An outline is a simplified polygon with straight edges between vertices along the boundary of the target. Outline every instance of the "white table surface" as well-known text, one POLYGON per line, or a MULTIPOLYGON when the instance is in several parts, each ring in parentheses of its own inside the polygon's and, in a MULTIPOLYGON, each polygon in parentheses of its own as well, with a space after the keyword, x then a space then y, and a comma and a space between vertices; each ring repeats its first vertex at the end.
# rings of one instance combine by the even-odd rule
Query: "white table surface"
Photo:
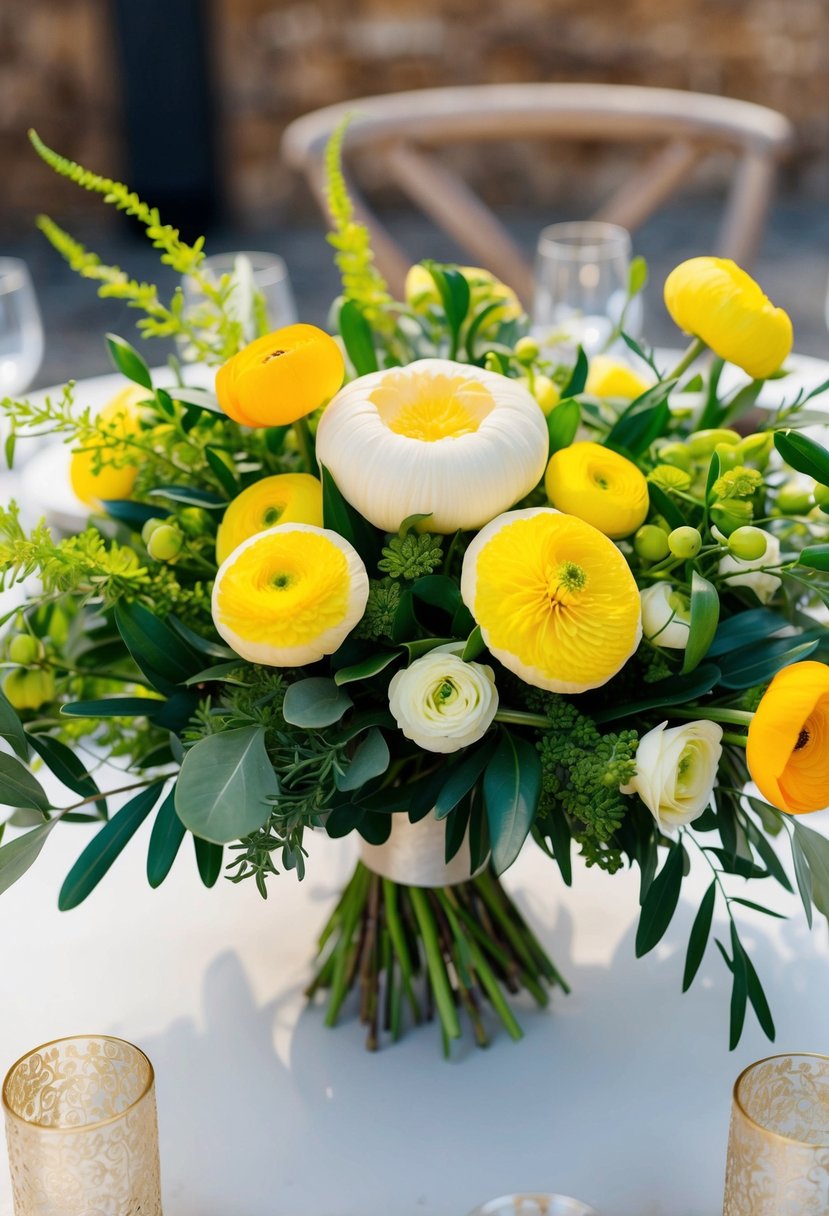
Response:
MULTIPOLYGON (((355 842, 312 838, 308 878, 300 885, 291 874, 272 880, 267 903, 250 884, 202 888, 187 840, 168 881, 153 893, 143 877, 150 819, 84 906, 63 915, 55 908, 59 885, 95 828, 63 827, 52 835, 35 867, 0 900, 0 1068, 40 1042, 76 1032, 117 1034, 141 1045, 156 1065, 165 1216, 462 1216, 484 1199, 515 1190, 556 1190, 592 1202, 604 1216, 716 1216, 721 1202, 731 1084, 742 1066, 775 1050, 829 1051, 829 948, 825 921, 809 932, 795 897, 773 897, 793 918, 781 923, 743 910, 744 937, 771 998, 779 1035, 771 1048, 749 1011, 746 1034, 734 1054, 727 1051, 729 976, 713 947, 690 994, 679 993, 685 946, 705 875, 692 873, 670 932, 649 957, 634 959, 637 874, 602 875, 577 866, 573 890, 565 891, 553 863, 529 845, 505 879, 574 989, 570 998, 556 994, 548 1011, 520 1007, 526 1040, 516 1045, 502 1031, 485 1052, 465 1040, 444 1063, 436 1027, 418 1030, 374 1056, 363 1051, 363 1031, 353 1014, 334 1032, 323 1027, 321 1008, 306 1008, 302 994, 316 935, 354 860, 355 842)), ((829 374, 828 364, 799 359, 798 375, 813 384, 829 374)), ((10 1180, 0 1160, 0 1216, 11 1216, 10 1180)), ((111 391, 107 380, 85 385, 86 399, 111 391)), ((810 817, 809 825, 829 833, 829 812, 810 817)))

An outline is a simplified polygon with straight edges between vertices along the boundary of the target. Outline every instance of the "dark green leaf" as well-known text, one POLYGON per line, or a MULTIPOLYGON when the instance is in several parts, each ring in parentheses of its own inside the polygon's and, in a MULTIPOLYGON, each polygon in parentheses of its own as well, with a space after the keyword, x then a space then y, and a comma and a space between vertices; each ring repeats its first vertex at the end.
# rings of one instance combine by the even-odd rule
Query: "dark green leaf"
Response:
POLYGON ((705 846, 706 851, 716 856, 726 873, 731 874, 745 878, 758 880, 770 877, 769 872, 755 863, 745 858, 733 855, 723 849, 705 846))
POLYGON ((470 363, 475 363, 477 356, 477 339, 480 331, 485 322, 497 313, 503 311, 504 301, 494 301, 486 306, 473 317, 466 334, 465 343, 468 358, 470 363))
POLYGON ((325 829, 330 838, 337 839, 343 838, 359 827, 366 813, 361 806, 349 802, 333 809, 328 815, 325 822, 325 829))
POLYGON ((466 642, 461 656, 464 662, 469 662, 478 658, 486 649, 486 644, 483 638, 480 626, 476 625, 469 635, 466 642))
POLYGON ((239 481, 220 453, 207 445, 204 450, 206 460, 211 470, 229 499, 233 499, 239 492, 239 481))
POLYGON ((205 389, 188 386, 177 386, 169 390, 173 398, 180 403, 190 406, 194 406, 212 413, 223 414, 224 412, 219 405, 214 394, 205 389))
POLYGON ((490 842, 487 818, 481 798, 473 795, 471 801, 469 831, 470 861, 470 869, 473 874, 479 870, 487 861, 490 853, 490 842))
POLYGON ((548 454, 551 455, 557 451, 567 447, 573 442, 581 422, 581 406, 579 402, 571 397, 559 402, 550 412, 547 416, 547 425, 549 440, 548 454))
POLYGON ((334 674, 334 682, 339 686, 358 681, 368 679, 380 673, 398 658, 401 657, 399 651, 379 652, 360 662, 340 669, 334 674))
POLYGON ((210 510, 224 510, 227 506, 227 499, 212 492, 194 487, 182 485, 162 485, 154 488, 148 492, 150 497, 165 498, 191 506, 195 506, 210 510))
POLYGON ((262 826, 270 814, 269 800, 277 796, 279 785, 265 747, 265 728, 259 725, 239 728, 203 738, 186 752, 176 787, 175 808, 182 822, 196 836, 220 844, 240 839, 262 826))
POLYGON ((191 650, 206 657, 220 659, 236 659, 241 662, 233 650, 220 642, 204 638, 190 629, 172 614, 166 618, 166 622, 191 650))
POLYGON ((448 324, 453 334, 458 335, 468 312, 471 296, 469 285, 462 273, 456 269, 440 266, 433 262, 427 261, 423 263, 431 275, 439 292, 448 324))
POLYGON ((0 752, 0 805, 44 811, 49 809, 50 803, 39 782, 19 760, 8 754, 0 752))
POLYGON ((798 560, 801 565, 814 569, 824 571, 829 571, 829 543, 806 546, 800 553, 798 560))
POLYGON ((244 666, 244 661, 239 658, 234 661, 228 661, 214 665, 203 670, 188 678, 185 682, 186 687, 196 686, 214 681, 232 683, 245 686, 244 681, 232 678, 239 675, 244 666))
POLYGON ((720 682, 723 687, 730 689, 743 689, 766 683, 779 671, 789 665, 807 658, 817 647, 818 639, 792 644, 797 639, 790 637, 770 641, 762 647, 757 646, 747 647, 724 656, 720 660, 721 673, 720 682))
POLYGON ((325 527, 334 531, 351 543, 365 563, 370 572, 375 570, 382 546, 382 536, 343 497, 331 473, 323 466, 321 470, 323 490, 323 519, 325 527))
MULTIPOLYGON (((88 797, 99 794, 99 787, 89 773, 82 760, 68 746, 58 739, 45 735, 30 734, 28 738, 32 746, 53 774, 64 786, 83 797, 88 797)), ((102 816, 106 818, 106 802, 102 799, 98 799, 95 804, 102 816)))
POLYGON ((737 391, 725 404, 720 426, 730 426, 749 411, 755 404, 765 385, 765 380, 754 380, 737 391))
POLYGON ((746 827, 750 841, 759 854, 769 873, 785 890, 791 893, 792 889, 791 883, 774 848, 767 838, 763 831, 756 828, 753 824, 747 823, 746 827))
POLYGON ((713 641, 708 651, 708 658, 717 657, 735 649, 746 647, 778 631, 788 624, 787 620, 781 615, 766 608, 756 608, 744 611, 720 621, 713 641))
POLYGON ((627 407, 614 424, 603 443, 610 447, 637 456, 645 452, 650 445, 665 432, 670 416, 667 399, 677 382, 672 379, 660 383, 649 389, 627 407))
POLYGON ((54 819, 40 824, 32 830, 20 836, 0 847, 0 895, 4 892, 24 874, 37 859, 49 834, 58 821, 54 819))
POLYGON ((589 368, 588 360, 583 348, 579 345, 575 364, 569 380, 563 389, 561 394, 563 399, 574 397, 583 392, 586 384, 589 368))
POLYGON ((125 717, 129 718, 146 716, 152 720, 156 719, 166 705, 166 701, 157 698, 143 697, 109 697, 102 699, 70 703, 62 706, 60 711, 62 715, 81 717, 125 717))
POLYGON ((151 887, 156 888, 161 885, 169 873, 177 855, 186 830, 175 810, 175 787, 169 791, 160 807, 153 826, 149 844, 147 863, 147 878, 151 887))
POLYGON ((16 445, 16 434, 13 427, 7 435, 4 444, 4 453, 7 466, 9 470, 13 469, 14 458, 16 445))
POLYGON ((732 957, 731 962, 733 976, 730 1015, 730 1050, 734 1050, 739 1042, 744 1026, 748 992, 748 982, 745 952, 740 942, 733 920, 731 926, 732 957))
POLYGON ((711 454, 706 481, 706 487, 704 500, 707 505, 712 501, 713 493, 713 488, 721 474, 721 461, 718 453, 715 451, 711 454))
POLYGON ((690 987, 698 971, 705 953, 710 933, 716 900, 717 888, 717 881, 712 881, 704 896, 694 920, 689 940, 685 964, 682 991, 686 992, 690 987))
POLYGON ((638 700, 610 706, 592 713, 595 723, 605 723, 653 709, 683 704, 701 697, 713 689, 720 679, 720 667, 707 663, 698 667, 692 672, 676 677, 671 677, 652 684, 649 695, 638 700))
POLYGON ((719 597, 713 585, 700 575, 697 571, 693 571, 691 585, 690 628, 682 671, 685 675, 697 668, 709 649, 716 632, 719 618, 719 597))
POLYGON ((99 883, 129 841, 147 817, 155 804, 165 783, 160 780, 134 796, 107 822, 83 851, 64 882, 59 895, 58 906, 61 911, 71 910, 79 905, 99 883))
POLYGON ((725 410, 719 401, 718 396, 719 384, 725 364, 723 360, 718 357, 711 361, 706 403, 697 424, 697 430, 716 428, 721 425, 725 410))
POLYGON ((786 919, 785 914, 780 913, 768 908, 753 901, 739 897, 731 896, 730 903, 736 903, 749 909, 777 919, 786 919))
POLYGON ((451 644, 455 639, 448 637, 433 637, 401 643, 402 648, 407 652, 409 663, 413 662, 421 656, 430 652, 439 646, 451 644))
POLYGON ((444 819, 472 789, 486 766, 490 755, 489 746, 482 746, 477 749, 466 753, 445 772, 445 779, 434 804, 435 815, 437 819, 444 819))
POLYGON ((108 333, 105 337, 110 357, 116 369, 132 381, 152 392, 153 387, 151 374, 145 361, 138 351, 125 340, 114 334, 108 333))
POLYGON ((761 1028, 770 1040, 774 1041, 776 1034, 775 1026, 769 1005, 757 973, 749 956, 743 950, 743 960, 746 974, 747 990, 748 998, 754 1010, 761 1028))
POLYGON ((774 435, 775 446, 783 459, 790 467, 814 479, 822 485, 829 485, 829 452, 815 441, 795 431, 777 431, 774 435))
POLYGON ((564 811, 556 803, 545 817, 543 823, 543 828, 553 850, 554 856, 564 882, 567 887, 572 886, 572 864, 571 851, 572 839, 569 825, 564 811))
POLYGON ((346 299, 339 312, 339 330, 350 361, 358 377, 378 371, 377 356, 374 345, 373 333, 359 305, 353 299, 346 299))
POLYGON ((793 832, 791 838, 791 843, 795 875, 799 894, 804 908, 808 925, 811 929, 813 922, 813 890, 811 873, 808 860, 799 841, 797 833, 793 832))
POLYGON ((102 504, 105 511, 111 518, 123 523, 136 532, 140 531, 148 520, 167 516, 168 512, 159 506, 128 500, 106 499, 102 504))
POLYGON ((808 864, 811 878, 813 904, 823 915, 829 917, 829 840, 819 833, 807 827, 796 819, 792 819, 792 825, 799 844, 808 864))
POLYGON ((684 848, 678 840, 671 847, 662 869, 652 881, 641 910, 635 945, 636 956, 641 957, 655 947, 662 938, 670 923, 678 902, 683 875, 684 848))
POLYGON ((26 738, 23 727, 15 711, 4 694, 0 690, 0 737, 6 740, 22 761, 27 761, 29 753, 26 738))
POLYGON ((286 691, 283 704, 283 715, 286 721, 297 726, 313 728, 322 728, 338 722, 353 704, 349 695, 338 687, 334 680, 320 677, 313 677, 299 681, 290 685, 286 691))
POLYGON ((201 880, 205 887, 212 888, 216 883, 221 872, 223 856, 223 849, 221 845, 197 837, 193 837, 198 870, 201 880))
POLYGON ((661 378, 661 373, 654 361, 652 352, 647 351, 629 334, 623 331, 620 336, 629 349, 647 364, 658 378, 661 378))
POLYGON ((461 595, 456 581, 448 576, 440 574, 424 575, 415 580, 412 586, 412 592, 416 598, 434 607, 443 609, 453 615, 461 605, 461 595))
POLYGON ((538 753, 532 745, 521 737, 505 730, 486 769, 484 776, 484 796, 492 848, 492 863, 496 873, 501 874, 515 861, 531 829, 537 812, 541 786, 541 765, 538 753))
POLYGON ((447 865, 453 860, 464 843, 469 825, 471 809, 471 799, 467 796, 448 815, 445 824, 445 839, 444 860, 447 865))
POLYGON ((388 746, 380 730, 374 727, 367 734, 365 739, 359 744, 347 769, 343 774, 336 773, 335 780, 337 788, 343 791, 357 790, 370 781, 386 772, 390 759, 388 746))
POLYGON ((202 660, 189 649, 168 625, 142 604, 136 601, 129 603, 122 599, 115 604, 114 619, 120 634, 135 663, 159 691, 168 692, 174 687, 182 683, 190 676, 196 674, 202 665, 202 660))
POLYGON ((359 834, 370 844, 379 846, 387 841, 391 832, 392 823, 391 816, 380 813, 365 812, 357 827, 359 834))
POLYGON ((686 521, 682 512, 665 491, 653 482, 648 481, 648 488, 649 497, 652 509, 662 516, 673 529, 686 525, 686 521))

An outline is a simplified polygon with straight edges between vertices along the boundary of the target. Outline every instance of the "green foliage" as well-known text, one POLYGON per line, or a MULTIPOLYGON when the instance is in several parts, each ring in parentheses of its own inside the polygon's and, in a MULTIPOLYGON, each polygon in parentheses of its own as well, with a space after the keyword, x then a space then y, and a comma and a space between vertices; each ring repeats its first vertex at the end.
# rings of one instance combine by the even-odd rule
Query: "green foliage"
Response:
POLYGON ((389 578, 380 580, 374 579, 370 581, 369 593, 365 612, 355 631, 355 636, 370 641, 384 639, 392 639, 395 621, 401 601, 401 585, 389 578))
POLYGON ((713 498, 721 501, 732 499, 751 499, 763 485, 763 476, 756 470, 742 466, 737 466, 716 479, 713 484, 711 491, 713 498))
POLYGON ((442 539, 438 534, 409 532, 404 535, 393 537, 382 551, 382 558, 378 564, 378 569, 394 578, 413 580, 430 574, 440 566, 443 560, 442 539))

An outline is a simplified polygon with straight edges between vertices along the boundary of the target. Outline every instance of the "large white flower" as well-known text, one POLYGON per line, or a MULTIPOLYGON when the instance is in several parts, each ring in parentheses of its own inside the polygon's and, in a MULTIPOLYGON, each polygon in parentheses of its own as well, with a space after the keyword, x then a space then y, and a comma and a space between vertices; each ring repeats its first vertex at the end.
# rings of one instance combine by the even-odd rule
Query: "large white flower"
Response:
POLYGON ((773 574, 767 572, 762 568, 777 565, 780 560, 780 543, 777 537, 770 533, 766 533, 766 552, 759 558, 749 560, 740 558, 730 553, 720 559, 718 570, 719 574, 729 576, 723 580, 729 586, 745 586, 752 589, 761 603, 766 604, 771 600, 781 583, 781 579, 773 574))
POLYGON ((668 583, 659 582, 642 591, 641 596, 642 625, 644 637, 655 646, 671 649, 686 649, 690 633, 690 602, 688 597, 668 583))
POLYGON ((465 662, 449 647, 440 647, 417 659, 407 668, 395 674, 389 685, 390 710, 403 734, 425 750, 440 753, 454 752, 479 740, 489 729, 498 707, 498 695, 491 667, 472 662, 465 662))
POLYGON ((432 513, 423 526, 439 534, 479 528, 527 494, 539 482, 545 468, 549 440, 544 415, 534 398, 520 382, 489 371, 442 359, 425 359, 397 369, 375 372, 357 379, 337 393, 324 412, 317 431, 316 450, 319 463, 329 469, 344 497, 372 524, 394 533, 408 516, 418 513, 432 513))
POLYGON ((623 794, 638 794, 653 815, 661 829, 671 829, 691 822, 701 815, 710 801, 721 754, 722 727, 711 721, 699 720, 668 729, 665 721, 644 735, 639 741, 636 757, 636 773, 632 780, 620 788, 623 794))

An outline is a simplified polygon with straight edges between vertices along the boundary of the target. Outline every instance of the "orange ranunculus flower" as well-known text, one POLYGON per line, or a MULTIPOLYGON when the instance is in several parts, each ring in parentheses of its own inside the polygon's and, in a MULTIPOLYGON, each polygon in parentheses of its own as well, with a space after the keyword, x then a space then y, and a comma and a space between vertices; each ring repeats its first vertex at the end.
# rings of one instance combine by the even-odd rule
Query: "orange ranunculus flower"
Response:
POLYGON ((221 408, 235 421, 248 427, 266 427, 290 424, 325 404, 341 388, 345 369, 343 356, 335 340, 316 326, 295 323, 253 341, 219 368, 216 377, 216 393, 221 408))
POLYGON ((815 661, 803 661, 784 668, 775 676, 760 703, 748 730, 747 761, 751 776, 765 798, 779 809, 796 815, 829 807, 829 665, 815 661))
POLYGON ((715 257, 696 257, 683 262, 672 271, 665 282, 664 297, 667 309, 675 323, 684 331, 700 339, 723 359, 740 367, 755 379, 766 379, 778 370, 791 351, 793 339, 792 324, 787 312, 774 306, 756 282, 732 260, 715 257))

